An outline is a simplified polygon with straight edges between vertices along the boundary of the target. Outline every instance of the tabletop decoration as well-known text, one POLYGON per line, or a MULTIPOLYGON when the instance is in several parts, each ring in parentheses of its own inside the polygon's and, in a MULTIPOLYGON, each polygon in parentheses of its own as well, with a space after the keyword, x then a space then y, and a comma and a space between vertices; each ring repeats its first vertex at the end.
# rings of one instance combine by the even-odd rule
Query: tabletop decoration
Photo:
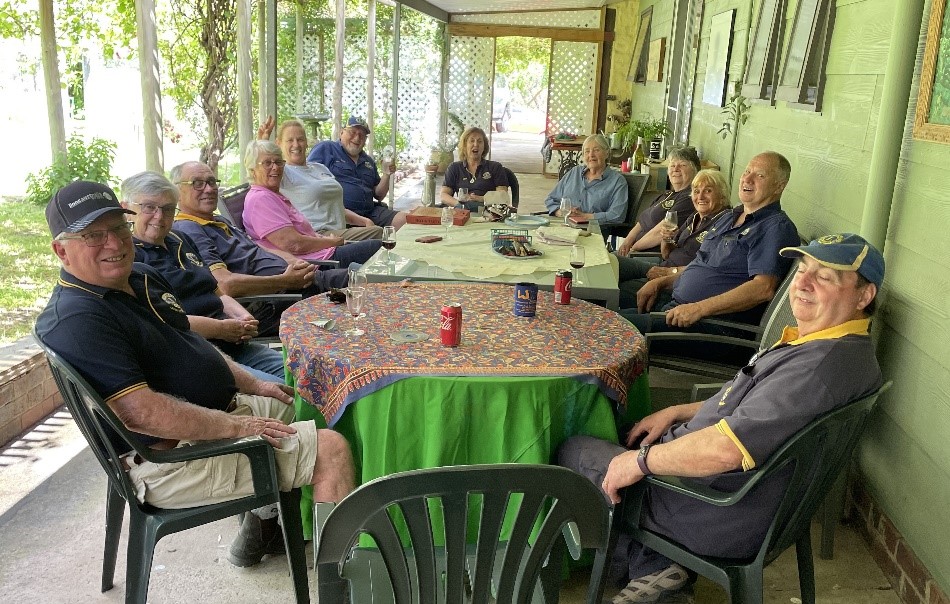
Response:
POLYGON ((370 283, 366 289, 366 318, 359 323, 367 332, 360 338, 349 338, 341 333, 354 322, 342 308, 329 303, 323 295, 302 300, 283 313, 280 334, 287 356, 287 364, 302 398, 319 409, 331 427, 349 404, 398 380, 416 376, 566 376, 598 386, 608 397, 625 407, 628 389, 642 371, 646 354, 644 339, 632 325, 614 312, 575 298, 569 305, 555 304, 552 292, 539 291, 536 318, 516 318, 512 316, 513 287, 509 285, 425 282, 409 288, 398 284, 370 283), (439 308, 446 303, 461 303, 463 311, 461 344, 457 347, 442 347, 439 336, 439 308), (429 338, 416 342, 397 342, 389 335, 401 330, 427 334, 429 338), (337 331, 315 328, 310 321, 328 317, 336 319, 337 331))

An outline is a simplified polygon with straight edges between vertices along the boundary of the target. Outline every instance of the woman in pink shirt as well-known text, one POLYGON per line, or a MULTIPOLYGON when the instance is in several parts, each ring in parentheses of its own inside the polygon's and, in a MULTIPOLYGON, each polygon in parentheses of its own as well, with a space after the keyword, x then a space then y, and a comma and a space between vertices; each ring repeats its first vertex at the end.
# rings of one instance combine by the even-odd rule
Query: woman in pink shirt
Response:
POLYGON ((364 264, 379 250, 382 241, 374 240, 346 243, 341 237, 317 234, 308 221, 279 190, 286 162, 279 147, 269 140, 254 140, 248 145, 244 159, 251 186, 245 201, 243 220, 247 233, 257 244, 266 249, 283 251, 303 260, 337 260, 344 269, 354 262, 364 264))

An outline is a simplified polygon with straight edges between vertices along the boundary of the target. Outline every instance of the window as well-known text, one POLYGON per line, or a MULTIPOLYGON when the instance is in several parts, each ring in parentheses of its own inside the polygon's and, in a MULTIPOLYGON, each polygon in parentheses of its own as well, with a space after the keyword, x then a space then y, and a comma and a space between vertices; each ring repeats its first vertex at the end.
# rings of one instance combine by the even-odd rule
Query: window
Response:
POLYGON ((627 80, 642 83, 646 83, 652 15, 652 6, 641 13, 639 26, 630 65, 628 69, 627 80))
POLYGON ((820 111, 826 63, 833 25, 835 8, 832 0, 798 0, 794 5, 794 15, 790 19, 790 30, 787 37, 783 34, 789 0, 762 0, 748 54, 746 75, 743 83, 742 94, 751 99, 766 100, 774 104, 775 99, 787 101, 795 107, 820 111), (783 55, 783 42, 788 46, 784 50, 784 59, 779 69, 779 62, 783 55))
POLYGON ((788 48, 780 74, 775 98, 806 106, 819 112, 825 76, 825 65, 829 48, 834 17, 833 3, 829 0, 800 0, 789 37, 788 48))

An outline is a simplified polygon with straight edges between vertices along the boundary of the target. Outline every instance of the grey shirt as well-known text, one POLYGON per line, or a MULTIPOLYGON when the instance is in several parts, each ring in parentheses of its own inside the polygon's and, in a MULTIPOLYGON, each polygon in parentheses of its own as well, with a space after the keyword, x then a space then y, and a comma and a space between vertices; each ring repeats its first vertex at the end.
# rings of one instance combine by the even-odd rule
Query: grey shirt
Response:
POLYGON ((315 161, 303 166, 286 164, 280 190, 306 218, 316 232, 341 230, 346 228, 346 221, 342 187, 326 166, 315 161))

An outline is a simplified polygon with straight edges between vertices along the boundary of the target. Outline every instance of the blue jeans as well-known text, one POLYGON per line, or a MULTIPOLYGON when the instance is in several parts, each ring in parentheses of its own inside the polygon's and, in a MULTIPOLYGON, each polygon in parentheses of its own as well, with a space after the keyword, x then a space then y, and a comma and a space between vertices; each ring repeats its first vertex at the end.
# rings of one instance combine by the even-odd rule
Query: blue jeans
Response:
MULTIPOLYGON (((636 297, 639 290, 646 282, 646 275, 650 268, 657 266, 663 260, 660 256, 650 257, 628 257, 617 255, 619 272, 618 278, 620 295, 619 304, 620 309, 636 309, 637 305, 636 297)), ((657 305, 658 306, 665 301, 662 297, 657 305)))
POLYGON ((382 240, 373 240, 359 241, 345 244, 345 245, 336 247, 334 252, 330 259, 340 262, 340 268, 346 268, 353 262, 364 264, 381 248, 382 240))
POLYGON ((280 351, 254 342, 248 342, 242 346, 232 357, 235 362, 243 366, 243 368, 260 380, 285 383, 283 356, 280 351))

